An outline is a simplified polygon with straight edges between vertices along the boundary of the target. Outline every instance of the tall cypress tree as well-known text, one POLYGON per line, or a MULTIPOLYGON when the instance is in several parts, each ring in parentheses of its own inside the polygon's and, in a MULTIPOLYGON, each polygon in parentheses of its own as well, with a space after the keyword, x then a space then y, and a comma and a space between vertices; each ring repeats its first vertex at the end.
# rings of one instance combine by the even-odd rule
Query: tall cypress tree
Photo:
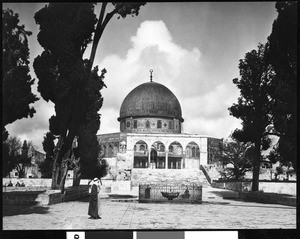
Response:
POLYGON ((260 163, 262 158, 261 151, 269 148, 271 141, 266 131, 266 127, 270 125, 272 121, 271 111, 272 101, 270 94, 272 87, 270 83, 274 74, 271 66, 266 59, 268 49, 268 45, 259 44, 257 50, 253 50, 250 52, 246 53, 245 58, 240 60, 239 66, 241 79, 233 79, 233 83, 237 86, 240 91, 240 96, 237 103, 233 104, 229 109, 231 115, 242 120, 242 129, 237 129, 232 133, 233 138, 245 143, 250 142, 254 144, 253 172, 252 187, 252 191, 258 191, 260 163))

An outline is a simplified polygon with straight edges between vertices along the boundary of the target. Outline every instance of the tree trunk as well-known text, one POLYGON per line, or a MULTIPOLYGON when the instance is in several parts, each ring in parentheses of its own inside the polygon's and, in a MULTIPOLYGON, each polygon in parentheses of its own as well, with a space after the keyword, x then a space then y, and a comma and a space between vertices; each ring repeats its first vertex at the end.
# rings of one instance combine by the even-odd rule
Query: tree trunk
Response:
POLYGON ((80 169, 80 165, 77 165, 73 170, 73 186, 78 186, 80 185, 81 175, 80 169))
POLYGON ((258 142, 255 142, 255 154, 253 162, 253 169, 252 186, 252 191, 258 191, 259 189, 259 181, 260 163, 260 159, 261 155, 260 148, 260 142, 256 141, 258 142))
POLYGON ((65 183, 69 167, 68 168, 68 164, 70 161, 70 149, 64 156, 62 160, 61 166, 60 169, 60 175, 59 186, 61 190, 62 199, 64 202, 65 196, 65 190, 64 192, 65 187, 65 183))
POLYGON ((68 171, 68 168, 67 161, 63 161, 65 162, 62 162, 61 179, 60 182, 60 186, 62 198, 63 201, 65 201, 65 193, 64 189, 66 188, 64 188, 67 175, 68 171))
POLYGON ((54 159, 52 171, 52 181, 51 188, 54 189, 58 189, 59 187, 58 180, 60 165, 57 164, 59 153, 61 148, 62 142, 63 141, 61 136, 59 136, 59 138, 54 154, 54 159))
POLYGON ((74 186, 79 186, 80 185, 81 177, 81 173, 75 174, 74 172, 73 185, 74 186))
POLYGON ((53 189, 57 189, 59 188, 58 179, 60 171, 60 165, 56 163, 57 164, 53 164, 52 177, 52 181, 51 188, 53 189))

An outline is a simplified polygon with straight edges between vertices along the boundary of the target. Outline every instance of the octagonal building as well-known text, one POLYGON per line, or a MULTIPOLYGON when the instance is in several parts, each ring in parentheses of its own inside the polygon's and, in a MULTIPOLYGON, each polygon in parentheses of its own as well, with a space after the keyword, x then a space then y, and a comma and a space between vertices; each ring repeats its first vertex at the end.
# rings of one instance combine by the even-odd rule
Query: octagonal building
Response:
POLYGON ((120 132, 115 133, 98 135, 98 140, 101 149, 98 157, 106 159, 110 166, 109 173, 104 179, 122 182, 129 187, 138 185, 142 183, 155 183, 159 182, 172 183, 180 182, 181 183, 196 183, 203 182, 205 179, 202 166, 215 162, 218 156, 218 145, 221 139, 211 137, 197 134, 187 134, 182 132, 183 119, 181 105, 177 98, 169 88, 162 84, 152 80, 152 71, 151 71, 150 81, 140 84, 130 91, 124 99, 121 105, 118 119, 120 126, 120 132))

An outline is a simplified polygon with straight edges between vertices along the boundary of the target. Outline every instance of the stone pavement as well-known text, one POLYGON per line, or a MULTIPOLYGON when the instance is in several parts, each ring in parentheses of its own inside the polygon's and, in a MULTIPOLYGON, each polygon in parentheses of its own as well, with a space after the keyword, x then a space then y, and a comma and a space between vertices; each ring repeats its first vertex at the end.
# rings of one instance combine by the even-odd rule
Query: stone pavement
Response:
POLYGON ((132 199, 126 201, 107 198, 103 194, 102 203, 102 219, 97 220, 91 219, 87 216, 88 206, 88 198, 84 200, 80 201, 67 202, 43 207, 29 207, 24 209, 7 210, 3 212, 3 230, 42 230, 61 229, 66 230, 71 229, 86 230, 91 229, 96 230, 107 229, 130 229, 134 230, 143 229, 213 229, 296 229, 296 207, 292 207, 272 204, 264 204, 238 201, 234 199, 238 194, 232 191, 213 188, 203 188, 203 204, 180 204, 158 203, 139 203, 132 199))

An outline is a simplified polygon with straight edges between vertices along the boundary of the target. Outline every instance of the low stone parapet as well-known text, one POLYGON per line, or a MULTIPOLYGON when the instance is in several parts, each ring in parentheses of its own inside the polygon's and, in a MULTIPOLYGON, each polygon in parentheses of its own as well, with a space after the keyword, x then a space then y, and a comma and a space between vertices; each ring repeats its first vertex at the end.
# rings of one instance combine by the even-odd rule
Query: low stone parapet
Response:
POLYGON ((43 193, 39 194, 36 200, 37 204, 37 205, 44 206, 48 205, 57 204, 62 202, 62 197, 60 191, 61 190, 48 190, 43 193))
MULTIPOLYGON (((269 193, 274 193, 285 194, 296 195, 296 189, 297 185, 295 181, 276 181, 278 182, 270 181, 260 181, 259 184, 259 191, 269 193)), ((217 180, 219 181, 214 180, 211 185, 212 187, 224 189, 232 190, 240 192, 247 192, 252 190, 252 182, 250 181, 225 181, 217 180)))
MULTIPOLYGON (((3 178, 2 181, 2 185, 8 185, 10 181, 14 187, 17 183, 18 181, 20 184, 21 180, 25 185, 25 187, 46 187, 50 188, 52 183, 52 179, 50 178, 3 178)), ((73 182, 73 179, 69 178, 67 180, 66 178, 65 186, 67 187, 72 186, 73 182)))
POLYGON ((60 190, 52 190, 49 188, 42 188, 26 187, 28 188, 20 187, 8 187, 7 189, 3 189, 3 194, 2 192, 3 200, 3 205, 39 205, 43 206, 46 205, 50 205, 60 203, 64 201, 72 201, 88 197, 89 193, 88 192, 89 185, 81 185, 79 186, 69 187, 65 189, 65 193, 62 197, 60 190))
POLYGON ((271 193, 257 192, 239 192, 239 198, 246 201, 256 202, 258 203, 277 204, 291 206, 292 206, 296 207, 297 201, 295 196, 280 194, 271 193))
POLYGON ((84 198, 89 196, 89 186, 87 185, 79 185, 81 186, 76 186, 70 187, 65 189, 65 192, 64 201, 72 201, 84 198))
POLYGON ((3 205, 34 205, 38 204, 38 201, 39 195, 43 194, 46 190, 45 189, 43 190, 37 190, 23 191, 15 191, 11 190, 11 191, 2 192, 3 201, 3 205))

